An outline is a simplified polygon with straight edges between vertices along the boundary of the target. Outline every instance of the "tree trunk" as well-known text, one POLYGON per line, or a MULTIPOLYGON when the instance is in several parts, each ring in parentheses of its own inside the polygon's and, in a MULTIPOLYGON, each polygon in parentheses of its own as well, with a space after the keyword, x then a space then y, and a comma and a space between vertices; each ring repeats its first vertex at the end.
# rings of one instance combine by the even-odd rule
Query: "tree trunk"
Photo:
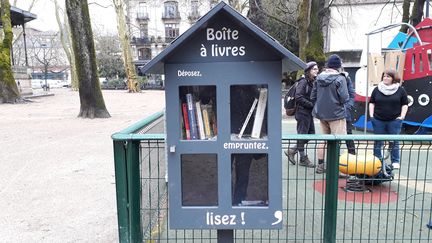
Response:
POLYGON ((306 59, 306 48, 309 42, 308 34, 308 30, 310 22, 310 20, 311 0, 302 0, 300 4, 299 10, 298 21, 298 28, 299 50, 299 58, 305 61, 306 59))
POLYGON ((76 65, 75 63, 73 49, 71 48, 70 29, 67 22, 67 15, 64 15, 64 23, 62 23, 60 18, 59 11, 60 8, 58 4, 57 0, 54 0, 55 10, 56 20, 59 27, 60 37, 61 43, 66 55, 69 62, 71 73, 71 85, 73 90, 78 90, 78 82, 76 70, 76 65))
POLYGON ((79 88, 79 83, 77 70, 77 66, 75 60, 75 55, 74 50, 72 46, 72 40, 71 29, 69 24, 67 15, 64 15, 65 21, 65 27, 67 34, 67 38, 69 45, 71 57, 70 61, 71 65, 71 86, 72 90, 77 91, 79 88))
POLYGON ((121 44, 123 57, 124 60, 125 72, 127 79, 128 92, 139 92, 140 88, 137 80, 137 76, 134 64, 133 63, 132 53, 130 43, 130 38, 127 27, 126 23, 126 19, 124 11, 124 0, 113 0, 114 5, 117 17, 117 26, 119 38, 121 44))
POLYGON ((425 0, 415 0, 414 3, 411 16, 412 24, 414 27, 419 24, 422 20, 423 14, 424 4, 425 6, 425 0))
POLYGON ((71 30, 72 45, 75 55, 75 59, 79 83, 80 109, 79 117, 88 118, 106 118, 111 117, 106 108, 100 87, 100 85, 98 77, 93 36, 91 28, 90 19, 87 0, 66 0, 66 10, 71 30))
POLYGON ((308 42, 306 46, 305 53, 305 57, 306 57, 305 61, 310 61, 312 60, 317 62, 322 67, 325 63, 325 56, 323 51, 324 45, 324 41, 322 31, 322 27, 321 23, 323 23, 323 18, 325 14, 324 5, 324 0, 312 0, 311 4, 310 13, 310 22, 308 28, 308 42))
POLYGON ((1 0, 0 11, 0 18, 2 22, 3 26, 3 30, 4 34, 2 43, 0 45, 0 101, 3 103, 13 103, 17 102, 20 98, 20 94, 16 83, 13 74, 11 64, 10 54, 12 45, 13 37, 11 22, 10 7, 9 0, 1 0))
POLYGON ((261 0, 249 0, 249 10, 247 16, 253 23, 262 29, 265 29, 265 24, 267 20, 267 18, 264 13, 259 10, 262 9, 262 5, 261 0))
MULTIPOLYGON (((409 16, 410 4, 410 0, 405 0, 403 1, 403 5, 402 22, 405 23, 409 23, 409 16)), ((402 25, 400 29, 400 32, 407 33, 408 27, 409 26, 403 25, 402 25)))

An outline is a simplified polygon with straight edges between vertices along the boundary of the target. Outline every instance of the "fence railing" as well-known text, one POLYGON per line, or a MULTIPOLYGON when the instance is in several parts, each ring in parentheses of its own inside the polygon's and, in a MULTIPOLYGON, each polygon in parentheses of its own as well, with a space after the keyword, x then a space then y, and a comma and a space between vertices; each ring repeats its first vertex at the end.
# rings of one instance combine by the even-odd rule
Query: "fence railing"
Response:
MULTIPOLYGON (((431 157, 432 136, 386 135, 307 135, 283 134, 282 138, 283 150, 293 146, 297 140, 310 140, 306 146, 306 153, 311 161, 316 162, 318 145, 326 142, 326 159, 327 173, 318 175, 314 169, 290 164, 282 150, 283 162, 283 201, 284 225, 282 230, 235 230, 234 235, 236 242, 363 242, 367 241, 378 242, 426 242, 431 240, 431 232, 426 226, 432 217, 432 166, 427 165, 431 157), (394 141, 400 141, 400 170, 392 170, 390 177, 369 176, 367 170, 373 170, 381 166, 379 160, 373 158, 373 141, 394 141), (356 156, 348 155, 345 151, 345 140, 355 140, 356 156), (350 175, 340 178, 339 171, 347 162, 356 169, 350 168, 350 175), (363 161, 369 161, 367 166, 363 161)), ((217 230, 170 230, 168 226, 168 202, 163 113, 158 113, 112 136, 114 146, 119 242, 217 242, 217 230)), ((386 156, 385 161, 390 164, 391 156, 386 156)), ((387 154, 387 145, 382 153, 387 154)), ((298 153, 295 160, 299 161, 298 153)))

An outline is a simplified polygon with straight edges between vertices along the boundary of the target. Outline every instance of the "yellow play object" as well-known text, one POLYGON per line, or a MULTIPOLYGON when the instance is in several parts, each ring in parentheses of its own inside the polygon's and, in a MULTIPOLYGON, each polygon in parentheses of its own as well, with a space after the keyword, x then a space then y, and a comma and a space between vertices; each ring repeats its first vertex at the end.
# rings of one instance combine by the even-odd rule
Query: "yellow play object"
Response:
POLYGON ((340 155, 339 166, 339 171, 345 174, 356 175, 362 175, 375 176, 380 172, 381 168, 381 161, 371 153, 358 153, 357 155, 353 155, 346 152, 340 155))

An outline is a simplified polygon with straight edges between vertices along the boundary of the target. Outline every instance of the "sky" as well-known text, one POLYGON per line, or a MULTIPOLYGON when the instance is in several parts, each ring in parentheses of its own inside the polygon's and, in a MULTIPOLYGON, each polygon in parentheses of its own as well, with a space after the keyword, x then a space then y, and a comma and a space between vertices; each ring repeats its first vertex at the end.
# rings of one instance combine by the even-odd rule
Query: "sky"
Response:
MULTIPOLYGON (((90 13, 92 24, 93 29, 103 34, 108 33, 117 33, 117 27, 114 9, 110 0, 88 0, 89 4, 90 13)), ((35 0, 37 4, 35 4, 30 12, 37 15, 37 19, 29 22, 26 26, 40 30, 45 31, 51 30, 52 31, 58 31, 58 27, 55 16, 55 10, 53 0, 35 0)), ((24 10, 28 11, 30 5, 33 0, 18 0, 16 7, 20 8, 24 10)), ((64 6, 65 0, 57 0, 62 9, 61 8, 61 13, 64 14, 66 13, 64 6)), ((15 0, 10 0, 11 6, 15 0)))

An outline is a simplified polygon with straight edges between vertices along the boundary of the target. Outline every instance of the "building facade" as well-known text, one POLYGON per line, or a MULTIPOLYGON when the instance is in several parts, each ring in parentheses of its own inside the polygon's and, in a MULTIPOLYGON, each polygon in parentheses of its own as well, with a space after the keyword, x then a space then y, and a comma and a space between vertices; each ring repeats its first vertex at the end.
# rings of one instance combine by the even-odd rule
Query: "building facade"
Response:
MULTIPOLYGON (((184 32, 202 16, 221 0, 132 0, 127 7, 127 19, 131 40, 131 44, 134 57, 134 63, 137 68, 145 65, 154 57, 160 53, 168 44, 184 32)), ((159 81, 160 77, 154 77, 149 80, 159 81)))
POLYGON ((13 45, 13 63, 17 66, 27 66, 30 75, 32 79, 31 86, 34 89, 45 87, 59 87, 70 84, 70 70, 68 60, 60 40, 60 35, 58 31, 42 31, 32 28, 26 28, 26 34, 27 38, 24 40, 23 36, 18 33, 13 33, 16 38, 13 45), (25 48, 28 54, 28 58, 25 58, 23 52, 25 48))
MULTIPOLYGON (((367 38, 366 34, 385 25, 402 22, 402 10, 403 0, 390 1, 386 0, 334 0, 330 7, 330 16, 328 28, 324 29, 325 42, 324 51, 327 53, 341 53, 341 55, 346 55, 347 59, 354 57, 345 64, 356 66, 360 66, 360 53, 366 49, 367 42, 367 38)), ((378 35, 370 36, 370 48, 379 50, 383 47, 387 46, 398 32, 400 28, 395 28, 378 35)))

